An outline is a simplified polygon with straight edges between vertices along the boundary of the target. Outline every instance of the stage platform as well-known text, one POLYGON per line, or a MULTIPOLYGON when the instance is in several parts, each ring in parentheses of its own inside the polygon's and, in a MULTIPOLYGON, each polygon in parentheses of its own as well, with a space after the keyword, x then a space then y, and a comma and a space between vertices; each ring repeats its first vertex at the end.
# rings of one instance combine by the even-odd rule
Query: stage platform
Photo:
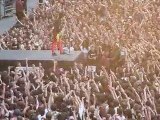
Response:
POLYGON ((0 61, 22 61, 26 60, 26 58, 30 61, 54 61, 52 60, 61 61, 59 62, 64 61, 72 62, 77 60, 81 58, 79 57, 82 57, 82 52, 80 51, 73 51, 68 54, 60 54, 56 53, 58 54, 53 56, 52 57, 51 50, 0 50, 0 61))

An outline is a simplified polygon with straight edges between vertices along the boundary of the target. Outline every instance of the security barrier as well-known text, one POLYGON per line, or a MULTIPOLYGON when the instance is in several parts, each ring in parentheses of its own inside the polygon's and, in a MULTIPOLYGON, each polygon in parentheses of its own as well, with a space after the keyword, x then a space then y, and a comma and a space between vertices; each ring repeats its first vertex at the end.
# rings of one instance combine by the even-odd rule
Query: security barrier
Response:
POLYGON ((4 16, 12 16, 15 12, 15 7, 14 0, 4 0, 4 16))
POLYGON ((2 17, 4 12, 2 11, 4 11, 3 6, 3 0, 0 0, 0 20, 2 17))
POLYGON ((0 19, 2 19, 4 17, 11 16, 16 12, 15 7, 15 0, 0 0, 0 19))

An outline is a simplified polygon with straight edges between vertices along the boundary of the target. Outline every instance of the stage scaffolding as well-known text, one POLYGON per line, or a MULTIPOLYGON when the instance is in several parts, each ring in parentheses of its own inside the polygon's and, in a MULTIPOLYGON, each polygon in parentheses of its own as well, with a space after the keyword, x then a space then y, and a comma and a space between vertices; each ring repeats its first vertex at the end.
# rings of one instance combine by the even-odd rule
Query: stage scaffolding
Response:
POLYGON ((12 16, 15 14, 15 0, 0 0, 0 19, 1 19, 5 17, 12 16))

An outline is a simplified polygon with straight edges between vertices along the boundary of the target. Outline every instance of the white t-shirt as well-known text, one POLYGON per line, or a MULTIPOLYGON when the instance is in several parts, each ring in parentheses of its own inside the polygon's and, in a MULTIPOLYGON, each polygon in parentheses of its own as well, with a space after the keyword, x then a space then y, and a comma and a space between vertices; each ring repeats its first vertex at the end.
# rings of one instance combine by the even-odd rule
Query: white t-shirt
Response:
POLYGON ((45 112, 43 116, 42 117, 39 113, 38 118, 38 120, 41 120, 46 119, 46 115, 48 111, 48 109, 45 109, 45 112))

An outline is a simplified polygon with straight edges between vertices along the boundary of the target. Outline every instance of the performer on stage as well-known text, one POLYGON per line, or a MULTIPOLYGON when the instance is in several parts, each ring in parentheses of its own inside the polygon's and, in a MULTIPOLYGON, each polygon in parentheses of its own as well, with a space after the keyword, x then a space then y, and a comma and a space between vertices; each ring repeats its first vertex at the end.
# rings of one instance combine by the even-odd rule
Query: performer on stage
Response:
POLYGON ((52 31, 52 46, 51 51, 52 49, 52 55, 56 55, 55 51, 56 47, 60 52, 61 55, 63 52, 62 42, 61 37, 62 32, 63 34, 63 29, 61 29, 61 21, 64 15, 63 13, 59 13, 57 18, 54 23, 54 27, 52 31))
POLYGON ((63 54, 63 49, 61 37, 61 32, 56 32, 58 31, 54 30, 53 33, 52 47, 51 49, 52 51, 52 55, 56 55, 55 51, 56 47, 60 52, 60 54, 63 54))

